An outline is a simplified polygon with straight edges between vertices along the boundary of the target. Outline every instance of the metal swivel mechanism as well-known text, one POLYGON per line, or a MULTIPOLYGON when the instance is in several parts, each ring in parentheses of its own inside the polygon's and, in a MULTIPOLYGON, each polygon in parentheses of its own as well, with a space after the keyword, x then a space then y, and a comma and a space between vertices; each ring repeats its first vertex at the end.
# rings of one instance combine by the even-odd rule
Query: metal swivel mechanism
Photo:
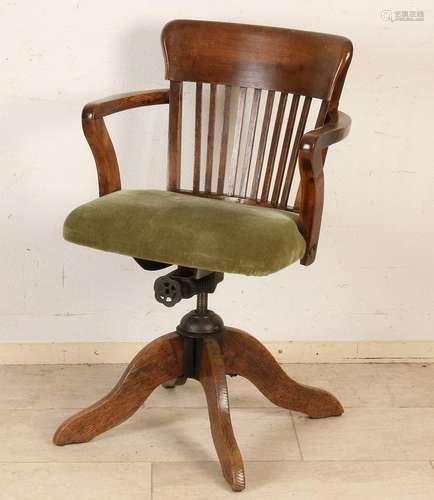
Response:
POLYGON ((188 377, 197 378, 200 368, 200 360, 202 344, 202 340, 205 335, 217 335, 220 341, 223 332, 224 324, 220 316, 208 309, 208 294, 214 292, 217 286, 224 278, 223 273, 189 268, 180 266, 175 270, 157 279, 154 284, 155 299, 167 307, 172 307, 183 299, 190 298, 197 294, 196 309, 192 310, 183 317, 176 329, 177 333, 183 338, 184 346, 184 375, 176 381, 176 385, 181 385, 188 377))
POLYGON ((172 307, 177 304, 180 300, 190 298, 198 294, 205 293, 205 294, 214 292, 218 283, 223 280, 223 273, 207 271, 183 267, 178 267, 177 269, 157 279, 154 284, 155 297, 157 301, 168 307, 172 307))

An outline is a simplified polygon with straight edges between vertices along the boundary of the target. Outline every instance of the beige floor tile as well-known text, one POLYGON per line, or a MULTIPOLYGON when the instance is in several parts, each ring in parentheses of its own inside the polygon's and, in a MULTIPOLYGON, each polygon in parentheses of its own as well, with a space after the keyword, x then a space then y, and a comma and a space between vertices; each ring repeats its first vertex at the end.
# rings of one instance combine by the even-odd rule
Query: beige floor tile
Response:
MULTIPOLYGON (((290 499, 305 500, 430 500, 434 497, 434 488, 433 471, 428 462, 408 462, 404 463, 374 462, 271 462, 267 463, 246 463, 247 489, 241 494, 244 500, 286 500, 290 499)), ((234 499, 234 494, 223 480, 217 463, 207 463, 169 464, 165 463, 153 465, 153 500, 215 500, 234 499)))
MULTIPOLYGON (((0 462, 20 461, 77 462, 112 461, 116 462, 135 461, 192 461, 215 460, 216 456, 209 427, 208 414, 206 409, 168 409, 162 408, 139 411, 127 422, 88 443, 61 447, 54 446, 50 440, 56 428, 71 412, 63 410, 0 410, 0 462)), ((298 460, 300 456, 289 412, 277 408, 273 409, 233 409, 232 420, 241 451, 246 460, 298 460)))
MULTIPOLYGON (((357 407, 434 407, 434 391, 432 391, 432 381, 434 377, 434 364, 301 364, 282 364, 285 371, 298 382, 323 388, 335 394, 346 408, 357 407)), ((126 365, 30 365, 28 366, 0 366, 0 380, 3 390, 0 394, 0 409, 6 409, 79 408, 88 406, 107 393, 117 381, 126 365)), ((199 408, 206 406, 202 389, 196 381, 190 380, 183 386, 179 386, 174 390, 156 389, 146 402, 145 407, 167 408, 172 407, 199 408)), ((232 408, 274 407, 249 381, 240 377, 228 377, 228 384, 232 408)))
MULTIPOLYGON (((109 392, 116 383, 127 365, 24 365, 22 366, 0 366, 0 384, 3 389, 0 393, 0 409, 43 409, 50 408, 55 409, 80 408, 88 406, 109 392)), ((177 407, 192 408, 206 408, 206 401, 201 386, 196 380, 188 380, 185 385, 169 390, 159 387, 151 395, 145 403, 146 408, 156 407, 161 408, 177 407)), ((241 407, 274 407, 249 381, 240 377, 228 377, 228 384, 232 408, 241 407)))
POLYGON ((50 463, 36 464, 13 463, 15 464, 0 464, 0 500, 142 500, 151 500, 151 465, 146 463, 134 464, 117 463, 103 464, 56 464, 50 463))
POLYGON ((393 406, 393 400, 384 378, 379 376, 378 367, 382 365, 374 364, 284 364, 283 367, 288 374, 298 382, 303 384, 315 386, 327 390, 336 396, 345 408, 354 407, 362 407, 381 408, 393 406))
POLYGON ((392 398, 393 405, 397 407, 434 407, 434 392, 433 388, 434 374, 434 364, 419 364, 380 364, 376 365, 379 378, 388 388, 392 398))
POLYGON ((120 365, 23 365, 21 366, 0 366, 0 409, 76 408, 80 408, 90 405, 109 391, 117 381, 125 367, 120 365))
POLYGON ((365 408, 349 408, 342 417, 313 420, 296 413, 294 420, 304 460, 432 460, 434 456, 434 408, 418 409, 396 408, 377 409, 365 408))
MULTIPOLYGON (((200 383, 194 380, 187 380, 186 384, 168 390, 160 387, 155 390, 148 399, 145 404, 146 408, 155 407, 206 407, 206 400, 200 383)), ((235 377, 227 377, 227 381, 231 408, 276 408, 273 404, 269 402, 251 382, 239 376, 235 377)))

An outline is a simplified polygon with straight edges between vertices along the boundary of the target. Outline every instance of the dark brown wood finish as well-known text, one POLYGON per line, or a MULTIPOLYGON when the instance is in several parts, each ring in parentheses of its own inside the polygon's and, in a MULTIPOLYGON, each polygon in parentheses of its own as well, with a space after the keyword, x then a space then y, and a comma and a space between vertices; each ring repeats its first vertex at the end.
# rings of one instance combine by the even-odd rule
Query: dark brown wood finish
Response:
POLYGON ((62 445, 87 442, 102 433, 120 424, 133 415, 155 388, 183 374, 183 352, 182 339, 175 333, 171 333, 155 340, 138 353, 132 361, 113 390, 98 402, 67 419, 58 429, 53 438, 55 445, 62 445))
POLYGON ((210 84, 210 94, 209 117, 208 126, 207 147, 206 171, 205 182, 205 192, 209 193, 211 192, 212 178, 213 166, 214 144, 215 123, 216 103, 216 88, 217 88, 215 84, 210 84))
POLYGON ((84 108, 82 112, 82 125, 85 136, 93 154, 95 161, 97 170, 100 196, 102 196, 121 189, 121 179, 116 154, 110 137, 103 118, 111 114, 122 111, 142 106, 146 106, 154 104, 169 104, 170 89, 160 89, 158 90, 135 92, 112 96, 89 103, 84 108))
POLYGON ((218 177, 217 194, 222 194, 223 193, 226 170, 227 156, 229 133, 230 106, 231 94, 231 87, 226 85, 225 90, 224 106, 223 115, 223 126, 221 138, 220 155, 219 168, 218 173, 218 177))
POLYGON ((167 184, 168 190, 176 190, 180 188, 181 164, 181 141, 182 119, 182 90, 183 86, 182 82, 170 81, 170 95, 169 118, 169 133, 168 156, 168 182, 167 184))
MULTIPOLYGON (((162 40, 170 88, 114 96, 85 105, 82 116, 83 129, 96 163, 100 197, 122 188, 115 150, 104 122, 104 116, 141 106, 169 103, 168 190, 227 201, 235 199, 242 203, 296 211, 299 215, 299 226, 308 246, 301 263, 307 266, 314 261, 317 249, 324 198, 323 166, 329 146, 345 138, 350 128, 351 119, 337 108, 352 53, 351 41, 341 37, 301 31, 236 24, 181 20, 169 23, 163 30, 162 40), (181 189, 181 142, 184 81, 196 83, 193 174, 192 189, 181 189), (314 130, 304 133, 312 99, 321 99, 321 105, 314 130), (301 178, 294 207, 287 205, 298 159, 301 178), (205 165, 201 166, 203 110, 209 108, 205 165), (218 177, 213 191, 213 153, 219 154, 218 177), (224 85, 225 98, 222 110, 217 109, 217 88, 224 85), (238 105, 231 108, 232 87, 240 87, 238 105), (249 117, 244 148, 243 141, 244 117, 249 117), (262 92, 268 94, 262 115, 260 105, 262 92), (285 109, 289 93, 293 94, 287 119, 285 109), (222 134, 217 138, 216 120, 222 120, 222 134), (275 110, 275 92, 280 92, 279 104, 275 110), (303 107, 297 124, 297 111, 302 101, 303 107), (205 99, 207 84, 210 88, 208 104, 205 99), (280 144, 281 150, 277 168, 276 161, 280 144), (269 130, 274 131, 269 142, 269 130), (248 97, 252 93, 251 105, 248 97)), ((250 380, 272 402, 281 407, 302 412, 314 418, 340 415, 344 411, 335 397, 323 390, 301 385, 288 377, 271 355, 257 340, 242 331, 227 327, 216 335, 208 333, 201 339, 200 366, 187 371, 183 363, 190 355, 182 338, 175 333, 160 337, 143 349, 133 360, 116 386, 106 397, 65 421, 55 433, 54 442, 58 445, 85 442, 125 421, 139 408, 154 389, 160 385, 171 387, 182 384, 193 372, 202 385, 207 399, 211 431, 225 478, 235 492, 245 487, 243 462, 232 430, 225 374, 240 375, 250 380)))
POLYGON ((260 139, 258 149, 254 174, 252 186, 251 190, 250 199, 257 200, 260 181, 262 172, 263 164, 267 142, 268 135, 275 94, 271 89, 268 93, 266 103, 262 126, 260 139))
POLYGON ((308 115, 311 103, 311 99, 307 97, 304 100, 302 111, 295 138, 289 163, 287 170, 286 175, 280 206, 282 208, 286 208, 287 206, 295 170, 299 149, 300 142, 305 128, 308 115))
POLYGON ((254 89, 254 94, 253 98, 246 142, 245 152, 240 184, 240 194, 242 197, 246 197, 252 158, 257 122, 260 103, 261 95, 261 89, 254 89))
POLYGON ((224 476, 234 491, 241 491, 245 486, 245 476, 242 458, 233 431, 230 415, 228 390, 226 380, 226 371, 224 358, 218 340, 213 335, 208 335, 203 340, 201 359, 201 366, 199 378, 205 393, 207 401, 212 435, 224 476))
POLYGON ((168 23, 164 28, 162 34, 162 43, 166 65, 166 79, 176 81, 211 82, 220 84, 253 88, 270 89, 328 100, 334 99, 337 84, 342 73, 346 70, 352 50, 351 41, 340 36, 296 30, 242 24, 186 20, 176 20, 168 23))
POLYGON ((301 143, 299 157, 301 181, 300 222, 300 227, 307 244, 306 252, 301 262, 304 266, 311 264, 315 259, 320 229, 324 195, 324 185, 323 166, 326 148, 346 137, 350 131, 351 120, 345 113, 338 111, 328 115, 326 124, 304 135, 301 143))
POLYGON ((200 175, 201 153, 201 146, 202 124, 202 83, 196 83, 196 98, 195 121, 195 141, 194 164, 193 187, 193 192, 198 192, 200 189, 200 175))
MULTIPOLYGON (((306 151, 301 154, 301 145, 305 142, 303 136, 312 98, 322 99, 316 128, 307 134, 321 135, 323 122, 333 123, 352 52, 351 42, 343 37, 286 29, 212 22, 183 20, 170 22, 163 30, 162 40, 166 64, 166 76, 171 80, 170 89, 127 94, 113 97, 87 105, 83 111, 83 128, 97 164, 100 196, 121 189, 121 180, 115 152, 103 119, 106 115, 135 107, 169 102, 168 190, 181 191, 182 80, 197 82, 194 170, 192 190, 183 189, 182 192, 221 198, 233 196, 243 203, 257 203, 266 207, 300 211, 299 227, 309 246, 301 264, 310 265, 315 259, 319 236, 323 203, 323 167, 328 147, 317 153, 310 150, 308 161, 306 151), (214 155, 217 87, 225 84, 225 97, 216 192, 212 188, 213 162, 214 155), (202 87, 205 82, 210 83, 210 92, 204 191, 200 190, 202 87), (287 124, 283 124, 283 110, 288 92, 294 94, 292 103, 304 95, 303 108, 299 123, 295 124, 295 113, 290 112, 287 124), (235 120, 233 150, 228 152, 231 115, 230 100, 232 86, 242 86, 235 120), (264 177, 263 167, 272 115, 275 91, 283 92, 277 111, 264 177), (301 179, 294 207, 287 205, 298 159, 301 179), (241 154, 241 138, 243 118, 246 114, 251 116, 246 149, 241 154), (268 92, 263 118, 258 120, 258 107, 261 89, 268 92), (250 111, 245 109, 246 89, 253 88, 255 95, 250 111), (261 122, 261 131, 255 159, 253 155, 256 125, 261 122), (273 173, 279 141, 283 141, 280 158, 273 184, 273 173), (289 160, 287 160, 293 127, 296 131, 289 160), (249 179, 251 161, 255 164, 253 176, 249 179), (321 164, 312 160, 319 154, 322 158, 321 164), (241 164, 241 177, 238 183, 238 171, 241 164), (281 133, 282 126, 286 131, 283 139, 281 133), (231 169, 227 168, 229 156, 231 169), (257 198, 262 183, 262 193, 257 198), (227 181, 227 169, 231 175, 227 181)), ((347 117, 344 127, 349 130, 350 121, 347 117)), ((340 140, 347 134, 337 134, 340 140)))
POLYGON ((228 192, 230 196, 235 196, 236 190, 237 178, 241 147, 241 143, 244 119, 244 115, 246 99, 247 89, 241 86, 238 101, 238 107, 236 115, 235 129, 234 132, 234 143, 232 151, 231 167, 228 192))
MULTIPOLYGON (((224 477, 234 491, 240 491, 245 488, 245 477, 243 461, 234 434, 231 421, 226 374, 243 376, 252 382, 272 403, 287 409, 302 412, 312 418, 320 418, 342 415, 343 409, 336 397, 324 390, 299 384, 288 376, 265 347, 252 336, 238 329, 226 327, 220 334, 196 334, 196 338, 201 335, 200 366, 195 378, 201 383, 207 400, 211 432, 224 477)), ((98 402, 72 416, 60 425, 53 438, 56 445, 88 442, 98 435, 119 425, 134 414, 156 387, 161 385, 169 389, 185 383, 184 368, 185 345, 180 335, 173 333, 158 338, 138 353, 112 391, 98 402)))
POLYGON ((299 384, 289 377, 265 347, 256 339, 247 333, 237 329, 226 327, 224 337, 224 352, 226 373, 240 375, 249 380, 275 405, 288 409, 304 413, 312 418, 321 418, 341 415, 344 411, 338 400, 332 395, 324 390, 299 384))
POLYGON ((268 201, 269 194, 272 178, 275 160, 280 136, 284 113, 288 95, 285 93, 281 93, 277 112, 275 122, 269 153, 268 158, 267 166, 263 183, 262 193, 261 198, 261 202, 268 201))
MULTIPOLYGON (((178 20, 168 23, 161 34, 166 66, 166 77, 173 81, 207 82, 211 84, 210 113, 208 132, 208 150, 204 191, 209 195, 237 197, 240 202, 252 204, 252 200, 263 206, 277 207, 286 210, 297 210, 288 203, 301 143, 313 98, 322 100, 320 115, 335 112, 352 54, 351 42, 344 37, 302 31, 268 27, 199 21, 178 20), (223 124, 221 137, 217 189, 213 193, 211 181, 216 115, 215 91, 218 85, 225 85, 225 101, 222 118, 223 124), (255 161, 255 168, 251 180, 250 195, 246 197, 253 150, 257 116, 258 94, 262 89, 268 92, 255 161), (246 102, 246 91, 254 88, 255 96, 250 111, 248 149, 241 153, 241 141, 246 102), (240 95, 236 109, 230 110, 230 96, 232 86, 240 87, 240 95), (294 94, 292 102, 293 107, 285 125, 283 120, 286 101, 289 93, 294 94), (273 104, 276 90, 281 93, 275 119, 272 125, 273 104), (298 125, 296 122, 296 110, 300 96, 304 96, 302 111, 298 125), (273 129, 264 176, 263 165, 267 148, 270 125, 273 129), (277 151, 283 140, 279 163, 274 174, 277 151), (233 138, 229 137, 232 110, 234 114, 233 138), (296 131, 290 156, 289 149, 294 126, 296 131), (281 137, 282 126, 285 130, 285 136, 281 137), (232 143, 232 151, 228 151, 228 145, 232 143), (262 184, 262 189, 258 200, 259 189, 262 184), (238 173, 241 165, 241 179, 238 173)), ((316 253, 311 251, 317 244, 319 229, 309 233, 313 226, 309 224, 303 228, 300 217, 301 232, 311 241, 310 258, 305 255, 301 262, 307 264, 313 262, 316 253)), ((179 190, 179 164, 175 169, 173 158, 169 168, 172 175, 168 189, 179 190)), ((317 214, 322 210, 322 198, 317 196, 310 200, 310 205, 317 214)), ((303 187, 299 186, 296 205, 300 204, 303 187)), ((306 197, 311 195, 312 189, 304 189, 306 207, 306 197)), ((199 194, 196 183, 192 190, 194 194, 199 194)), ((179 137, 172 133, 168 142, 179 137)), ((199 169, 195 155, 195 172, 199 169)), ((178 96, 174 105, 178 110, 178 96)), ((305 174, 300 182, 307 182, 305 174)), ((174 146, 173 151, 179 151, 179 146, 174 146)))
POLYGON ((288 156, 293 131, 300 97, 299 95, 293 95, 290 111, 285 132, 284 140, 282 146, 281 154, 275 180, 272 198, 272 202, 273 206, 277 205, 279 198, 288 156))

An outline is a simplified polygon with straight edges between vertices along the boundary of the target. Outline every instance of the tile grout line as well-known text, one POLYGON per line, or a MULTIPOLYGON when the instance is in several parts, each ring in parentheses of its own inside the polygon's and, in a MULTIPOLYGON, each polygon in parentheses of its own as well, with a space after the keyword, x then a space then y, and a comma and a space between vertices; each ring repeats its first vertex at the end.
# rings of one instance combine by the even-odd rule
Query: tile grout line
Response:
MULTIPOLYGON (((114 464, 128 464, 132 465, 137 464, 152 464, 156 465, 167 464, 189 464, 208 463, 219 464, 219 460, 181 460, 169 461, 165 460, 150 462, 149 460, 121 461, 54 461, 50 460, 32 461, 7 461, 1 460, 0 465, 34 465, 41 464, 64 465, 73 465, 114 464)), ((355 458, 357 459, 315 459, 303 460, 304 464, 315 463, 404 463, 422 463, 426 464, 427 459, 367 459, 355 458)), ((245 460, 244 463, 300 463, 301 459, 283 459, 265 460, 255 459, 253 460, 245 460)), ((428 462, 434 468, 434 462, 428 459, 428 462)))
MULTIPOLYGON (((102 465, 114 464, 123 465, 147 464, 151 465, 172 464, 194 464, 209 463, 219 465, 218 460, 177 460, 171 461, 163 460, 159 462, 151 462, 148 460, 127 461, 123 462, 116 461, 109 462, 105 461, 91 462, 79 462, 75 461, 67 462, 54 462, 49 460, 43 461, 25 461, 19 460, 7 462, 1 460, 0 466, 11 465, 39 465, 43 464, 48 465, 93 465, 97 464, 102 465)), ((353 463, 364 464, 368 463, 405 464, 426 464, 426 459, 408 459, 404 460, 388 459, 366 459, 357 458, 353 459, 334 459, 302 460, 296 459, 290 460, 286 459, 264 460, 257 459, 253 460, 245 460, 244 463, 259 464, 273 464, 277 463, 296 464, 301 462, 305 464, 332 463, 342 463, 349 464, 353 463)), ((434 462, 428 459, 428 462, 434 470, 434 462)), ((153 490, 153 474, 152 477, 152 492, 153 490)))
MULTIPOLYGON (((345 409, 368 410, 430 410, 434 409, 434 406, 357 406, 345 405, 345 409)), ((42 411, 80 411, 89 407, 92 403, 87 406, 79 407, 64 407, 24 408, 0 407, 0 411, 18 411, 22 412, 31 411, 37 412, 42 411)), ((173 409, 186 410, 207 410, 207 406, 147 406, 137 410, 137 414, 139 415, 141 411, 152 410, 169 410, 173 409)), ((231 406, 231 410, 258 410, 279 411, 279 407, 267 406, 231 406)))
MULTIPOLYGON (((383 378, 384 386, 392 404, 393 409, 394 408, 396 407, 400 408, 396 404, 396 397, 388 382, 384 379, 383 378)), ((381 377, 380 368, 376 365, 374 368, 374 372, 378 374, 379 380, 381 377)))
POLYGON ((150 464, 150 500, 153 500, 154 496, 154 464, 152 461, 150 464))
POLYGON ((302 451, 299 438, 296 427, 293 413, 294 412, 290 411, 290 416, 294 432, 300 456, 302 463, 304 460, 303 452, 302 451))

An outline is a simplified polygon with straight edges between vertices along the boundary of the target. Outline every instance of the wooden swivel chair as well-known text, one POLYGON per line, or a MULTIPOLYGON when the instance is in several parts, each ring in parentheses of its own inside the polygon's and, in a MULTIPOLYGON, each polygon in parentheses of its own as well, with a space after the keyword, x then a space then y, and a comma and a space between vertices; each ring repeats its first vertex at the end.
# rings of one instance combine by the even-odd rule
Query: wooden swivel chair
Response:
POLYGON ((182 318, 177 330, 153 341, 137 354, 113 390, 104 398, 65 421, 55 433, 54 442, 58 445, 86 442, 129 418, 158 386, 172 387, 183 383, 188 377, 197 379, 205 391, 212 435, 224 477, 235 491, 245 488, 245 477, 242 459, 231 426, 226 375, 240 375, 250 380, 273 404, 317 418, 342 415, 343 408, 334 396, 323 390, 298 384, 287 375, 260 342, 245 332, 224 325, 222 319, 207 307, 208 294, 213 292, 225 272, 259 276, 275 272, 298 260, 304 265, 311 265, 316 257, 323 205, 323 169, 327 148, 345 137, 349 132, 350 118, 338 110, 338 103, 352 54, 352 42, 340 36, 285 29, 227 23, 175 20, 166 25, 161 34, 169 88, 115 96, 85 105, 82 116, 83 129, 96 161, 100 197, 74 210, 65 221, 64 237, 71 242, 133 257, 143 269, 154 270, 174 265, 179 267, 155 281, 155 297, 164 304, 171 307, 183 298, 197 296, 197 308, 182 318), (169 104, 168 181, 166 190, 122 190, 116 154, 104 122, 105 116, 132 108, 156 104, 169 104), (195 123, 191 186, 187 190, 181 172, 181 132, 183 101, 183 82, 195 82, 195 123), (313 130, 304 133, 313 101, 320 103, 313 130), (292 205, 289 201, 298 159, 300 181, 292 205))

